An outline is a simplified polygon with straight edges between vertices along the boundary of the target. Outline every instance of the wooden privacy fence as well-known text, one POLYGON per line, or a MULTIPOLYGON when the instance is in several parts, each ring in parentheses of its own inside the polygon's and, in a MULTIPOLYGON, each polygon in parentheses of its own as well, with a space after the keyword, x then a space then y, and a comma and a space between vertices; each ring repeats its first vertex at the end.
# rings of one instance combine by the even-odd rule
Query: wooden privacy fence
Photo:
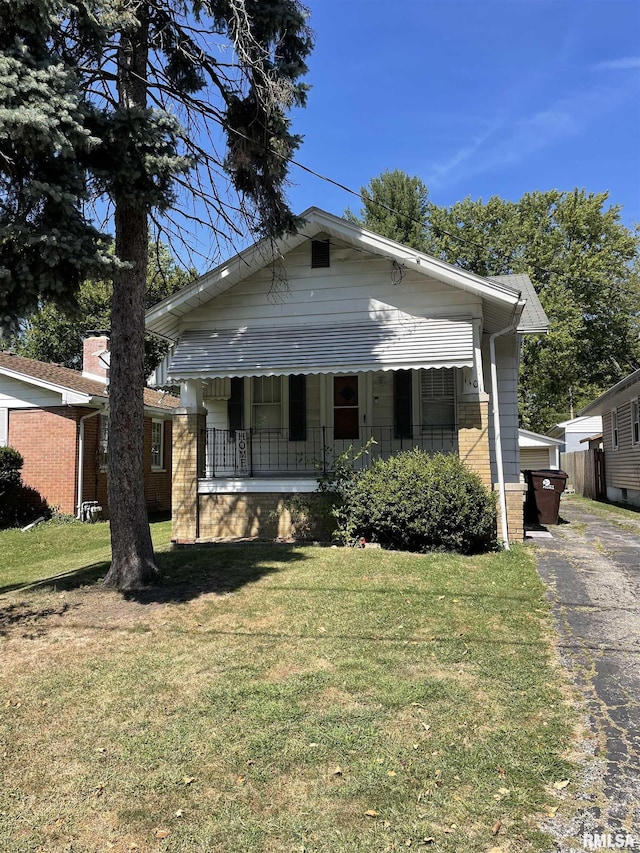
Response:
POLYGON ((604 451, 599 449, 561 453, 560 458, 560 467, 568 474, 567 489, 573 488, 576 494, 596 500, 604 500, 606 496, 604 461, 604 451))

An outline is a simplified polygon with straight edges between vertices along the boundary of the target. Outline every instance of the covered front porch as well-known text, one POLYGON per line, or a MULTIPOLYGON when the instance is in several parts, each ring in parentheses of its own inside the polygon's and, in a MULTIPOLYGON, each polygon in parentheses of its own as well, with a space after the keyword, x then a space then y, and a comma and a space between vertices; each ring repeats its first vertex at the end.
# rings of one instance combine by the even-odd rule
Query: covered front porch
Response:
MULTIPOLYGON (((357 469, 366 468, 375 458, 385 458, 417 447, 429 453, 456 453, 491 487, 491 474, 488 425, 488 398, 472 365, 468 367, 432 367, 339 374, 293 374, 265 377, 220 377, 182 382, 182 403, 174 424, 174 538, 178 541, 257 536, 289 538, 297 533, 291 507, 302 493, 312 506, 320 480, 330 477, 342 459, 357 469)), ((310 525, 309 534, 322 538, 323 530, 317 525, 310 525)))

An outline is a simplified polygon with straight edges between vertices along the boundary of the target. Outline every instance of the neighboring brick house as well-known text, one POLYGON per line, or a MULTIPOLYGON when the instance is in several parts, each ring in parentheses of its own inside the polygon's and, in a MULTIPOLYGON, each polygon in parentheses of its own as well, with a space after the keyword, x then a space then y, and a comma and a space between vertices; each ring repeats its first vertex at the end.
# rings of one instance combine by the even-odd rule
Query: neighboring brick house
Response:
MULTIPOLYGON (((97 500, 103 508, 103 515, 108 515, 106 476, 106 445, 108 425, 108 337, 101 333, 85 338, 82 372, 0 351, 0 444, 14 447, 24 458, 22 477, 25 484, 37 490, 50 505, 65 513, 79 515, 83 501, 97 500)), ((144 438, 145 494, 149 512, 167 512, 171 505, 171 471, 172 415, 180 400, 169 394, 146 388, 144 438)))

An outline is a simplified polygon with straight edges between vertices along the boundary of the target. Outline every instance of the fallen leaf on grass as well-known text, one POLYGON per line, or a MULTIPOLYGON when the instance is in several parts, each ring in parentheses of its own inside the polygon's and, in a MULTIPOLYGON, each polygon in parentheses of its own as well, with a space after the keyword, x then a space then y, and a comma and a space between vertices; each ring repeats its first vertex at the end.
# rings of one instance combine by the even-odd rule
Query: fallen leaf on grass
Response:
POLYGON ((195 781, 196 777, 190 776, 187 776, 183 777, 183 784, 186 786, 190 785, 195 781))
POLYGON ((155 837, 159 839, 163 839, 167 838, 169 834, 169 830, 159 828, 155 828, 154 833, 155 837))
POLYGON ((391 770, 392 771, 388 771, 387 774, 390 777, 394 777, 397 775, 395 771, 391 770))
POLYGON ((499 820, 493 825, 492 829, 492 833, 495 837, 498 834, 502 826, 501 821, 499 820))
POLYGON ((559 806, 553 806, 549 808, 548 812, 548 816, 551 817, 555 817, 557 812, 559 808, 559 806))
POLYGON ((555 783, 554 784, 554 788, 560 790, 565 789, 570 784, 570 780, 568 779, 564 779, 566 780, 559 781, 555 783))
POLYGON ((181 818, 183 815, 184 814, 183 809, 182 810, 181 808, 176 811, 174 816, 177 818, 181 818))
POLYGON ((431 836, 427 836, 429 837, 424 837, 422 840, 422 844, 427 845, 429 845, 435 843, 435 837, 431 836))
POLYGON ((364 812, 365 816, 372 818, 378 817, 379 813, 376 810, 370 809, 364 812))
POLYGON ((341 777, 343 776, 343 772, 341 766, 337 766, 333 771, 332 775, 337 777, 341 777))

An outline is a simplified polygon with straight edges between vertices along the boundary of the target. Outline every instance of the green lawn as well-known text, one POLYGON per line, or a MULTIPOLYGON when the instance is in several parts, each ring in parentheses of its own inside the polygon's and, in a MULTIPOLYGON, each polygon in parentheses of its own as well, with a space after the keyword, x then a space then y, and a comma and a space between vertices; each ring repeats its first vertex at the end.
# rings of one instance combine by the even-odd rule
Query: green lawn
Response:
POLYGON ((549 610, 528 549, 477 557, 403 555, 379 551, 276 545, 220 546, 169 551, 167 525, 153 526, 164 582, 156 589, 128 599, 98 586, 108 554, 106 525, 69 526, 1 533, 0 604, 0 739, 1 743, 0 836, 6 853, 29 851, 180 851, 351 853, 415 848, 454 852, 546 850, 552 846, 536 827, 552 806, 564 807, 553 784, 573 777, 568 756, 576 718, 552 650, 549 610))

